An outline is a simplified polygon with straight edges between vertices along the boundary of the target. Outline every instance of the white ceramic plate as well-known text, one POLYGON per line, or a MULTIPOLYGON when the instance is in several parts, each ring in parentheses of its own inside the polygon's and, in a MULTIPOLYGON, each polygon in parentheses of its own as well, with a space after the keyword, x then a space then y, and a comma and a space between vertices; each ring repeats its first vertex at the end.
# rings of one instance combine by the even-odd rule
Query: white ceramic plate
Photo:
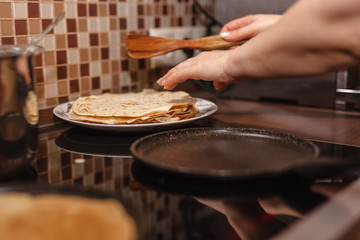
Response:
POLYGON ((137 124, 121 125, 103 124, 91 123, 76 121, 72 120, 68 118, 68 114, 73 102, 69 102, 58 105, 53 110, 54 115, 61 119, 76 125, 101 130, 115 131, 122 132, 132 132, 147 131, 164 130, 173 128, 195 121, 206 117, 216 112, 218 108, 216 104, 210 101, 200 98, 196 98, 196 105, 199 110, 199 113, 195 117, 188 119, 181 120, 173 122, 159 123, 137 124))

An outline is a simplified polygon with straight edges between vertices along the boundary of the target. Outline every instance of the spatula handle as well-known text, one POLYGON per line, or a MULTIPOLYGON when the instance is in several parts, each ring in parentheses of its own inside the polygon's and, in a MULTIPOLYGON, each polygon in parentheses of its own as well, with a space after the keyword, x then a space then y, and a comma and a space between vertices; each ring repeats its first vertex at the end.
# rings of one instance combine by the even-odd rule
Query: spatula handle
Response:
POLYGON ((244 40, 235 42, 231 42, 224 40, 221 36, 217 35, 216 36, 212 36, 195 39, 187 40, 183 40, 182 45, 183 43, 183 48, 192 49, 211 50, 215 50, 227 48, 234 46, 241 45, 247 41, 248 40, 244 40))

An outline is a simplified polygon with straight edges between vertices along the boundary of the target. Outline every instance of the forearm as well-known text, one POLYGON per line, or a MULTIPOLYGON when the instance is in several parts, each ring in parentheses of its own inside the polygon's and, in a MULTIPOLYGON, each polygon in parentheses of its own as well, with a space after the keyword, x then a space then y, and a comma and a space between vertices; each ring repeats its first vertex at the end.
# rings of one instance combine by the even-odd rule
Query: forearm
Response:
POLYGON ((275 24, 266 31, 258 35, 242 46, 229 53, 229 57, 225 66, 225 71, 231 76, 242 77, 254 77, 307 76, 321 74, 358 64, 360 50, 360 1, 356 0, 301 0, 285 13, 283 17, 275 24))

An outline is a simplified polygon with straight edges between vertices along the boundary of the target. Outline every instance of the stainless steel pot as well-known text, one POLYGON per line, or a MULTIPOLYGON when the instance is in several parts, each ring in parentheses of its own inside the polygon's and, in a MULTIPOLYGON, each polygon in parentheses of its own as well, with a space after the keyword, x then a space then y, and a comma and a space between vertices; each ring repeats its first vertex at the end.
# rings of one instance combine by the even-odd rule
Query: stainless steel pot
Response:
POLYGON ((33 65, 34 56, 43 51, 42 47, 37 46, 30 52, 26 51, 27 45, 6 45, 0 47, 0 179, 2 169, 7 168, 14 162, 20 161, 25 158, 32 158, 37 148, 37 139, 36 135, 39 118, 38 105, 36 93, 34 88, 35 80, 33 65))

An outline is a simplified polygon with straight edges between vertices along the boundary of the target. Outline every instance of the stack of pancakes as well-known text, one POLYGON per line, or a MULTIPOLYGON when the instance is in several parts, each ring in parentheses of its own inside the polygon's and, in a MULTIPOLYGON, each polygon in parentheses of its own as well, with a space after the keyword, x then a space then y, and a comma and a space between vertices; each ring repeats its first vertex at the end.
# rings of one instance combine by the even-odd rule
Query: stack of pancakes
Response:
POLYGON ((176 121, 193 117, 199 112, 195 105, 196 99, 190 96, 188 93, 181 91, 172 92, 168 91, 158 91, 150 89, 144 89, 142 92, 117 94, 106 93, 101 95, 94 95, 86 97, 80 97, 73 104, 69 114, 69 119, 79 121, 106 124, 133 124, 156 123, 160 123, 176 121))

